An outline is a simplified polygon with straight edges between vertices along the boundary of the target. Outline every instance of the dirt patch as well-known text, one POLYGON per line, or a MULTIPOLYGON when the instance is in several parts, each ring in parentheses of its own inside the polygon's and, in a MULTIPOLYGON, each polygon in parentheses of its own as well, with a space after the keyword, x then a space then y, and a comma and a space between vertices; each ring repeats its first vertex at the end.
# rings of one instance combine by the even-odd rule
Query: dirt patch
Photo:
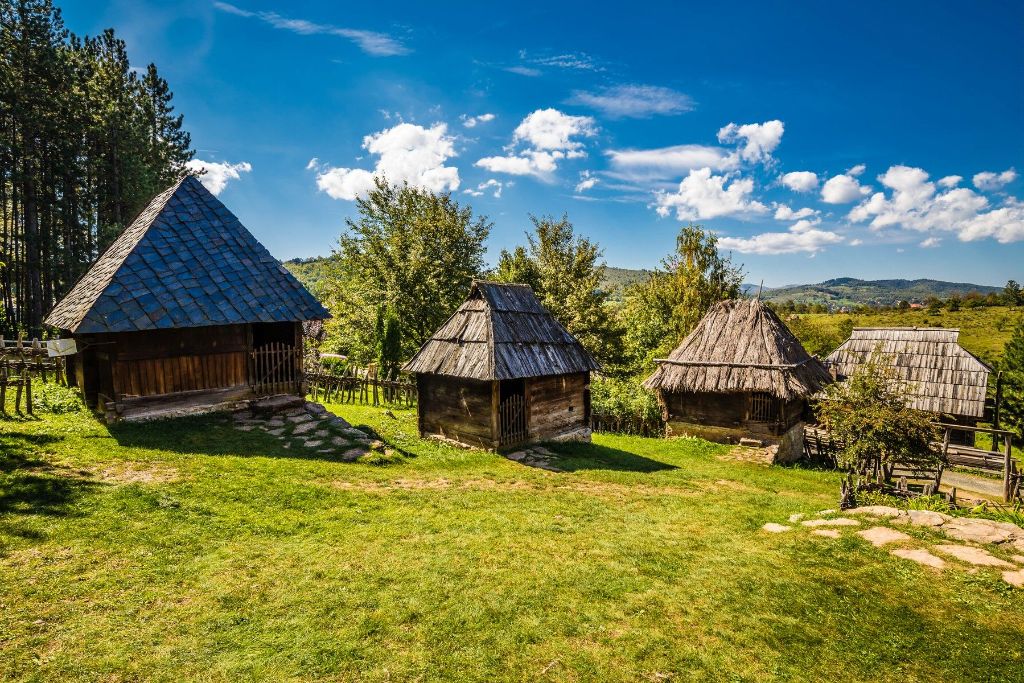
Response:
POLYGON ((563 492, 581 493, 587 495, 620 497, 641 495, 690 496, 702 495, 701 491, 691 489, 663 486, 637 485, 589 481, 576 481, 549 485, 542 481, 509 480, 477 478, 462 480, 452 480, 444 478, 436 479, 398 479, 387 481, 334 481, 327 483, 330 487, 342 490, 384 494, 400 491, 430 491, 447 490, 470 491, 521 491, 558 493, 563 492))

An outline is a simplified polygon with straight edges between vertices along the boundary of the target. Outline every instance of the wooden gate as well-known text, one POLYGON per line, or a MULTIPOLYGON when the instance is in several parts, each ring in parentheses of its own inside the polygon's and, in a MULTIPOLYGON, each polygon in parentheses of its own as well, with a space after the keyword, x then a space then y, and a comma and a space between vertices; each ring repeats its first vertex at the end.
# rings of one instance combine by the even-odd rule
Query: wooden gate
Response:
POLYGON ((521 394, 513 394, 504 399, 499 406, 499 446, 508 446, 516 444, 526 440, 527 436, 527 421, 525 396, 521 394))
POLYGON ((302 394, 301 348, 278 342, 273 342, 255 349, 250 353, 250 382, 254 392, 258 395, 293 394, 302 394))

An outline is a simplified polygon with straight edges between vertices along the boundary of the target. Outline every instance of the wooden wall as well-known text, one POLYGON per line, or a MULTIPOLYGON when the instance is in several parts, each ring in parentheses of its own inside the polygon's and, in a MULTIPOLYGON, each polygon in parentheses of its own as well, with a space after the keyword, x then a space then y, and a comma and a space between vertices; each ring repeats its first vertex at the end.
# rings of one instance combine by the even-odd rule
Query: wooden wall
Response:
MULTIPOLYGON (((244 386, 248 384, 249 329, 247 325, 233 325, 98 335, 94 339, 96 351, 108 357, 111 387, 117 400, 194 391, 210 390, 244 386)), ((105 364, 100 364, 100 373, 105 374, 105 364)))
POLYGON ((421 436, 436 434, 465 443, 488 448, 496 447, 494 382, 470 380, 435 375, 419 374, 417 378, 419 422, 421 436))
POLYGON ((589 426, 589 409, 587 393, 589 389, 589 372, 575 374, 533 378, 527 380, 528 431, 530 440, 542 439, 583 427, 589 426))
POLYGON ((736 442, 742 436, 770 439, 781 436, 802 420, 805 402, 797 399, 784 403, 780 408, 780 421, 770 423, 748 420, 751 399, 748 393, 727 394, 705 393, 670 393, 660 392, 659 395, 668 436, 688 434, 714 441, 729 443, 736 442))

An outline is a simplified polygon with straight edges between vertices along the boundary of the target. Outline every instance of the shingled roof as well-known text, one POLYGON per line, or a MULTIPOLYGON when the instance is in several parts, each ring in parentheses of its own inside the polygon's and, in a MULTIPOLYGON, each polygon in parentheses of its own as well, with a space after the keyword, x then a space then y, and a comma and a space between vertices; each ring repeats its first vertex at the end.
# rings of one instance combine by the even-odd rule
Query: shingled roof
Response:
POLYGON ((943 328, 855 328, 850 338, 825 359, 840 378, 851 376, 877 350, 882 361, 894 371, 896 380, 907 386, 912 397, 911 406, 923 411, 958 416, 983 418, 988 376, 992 369, 958 344, 959 330, 943 328))
POLYGON ((48 316, 46 324, 76 333, 120 332, 260 322, 303 321, 330 317, 327 311, 255 238, 224 205, 193 176, 187 176, 158 195, 104 253, 48 316))
POLYGON ((480 380, 500 380, 577 373, 601 369, 593 357, 540 303, 528 285, 474 281, 468 298, 451 317, 421 348, 403 368, 407 372, 442 375, 480 380))
POLYGON ((694 329, 670 355, 668 359, 657 359, 658 368, 644 383, 645 387, 675 393, 726 393, 765 392, 786 400, 813 395, 833 380, 818 359, 809 355, 800 342, 772 310, 759 299, 724 301, 714 305, 694 329))

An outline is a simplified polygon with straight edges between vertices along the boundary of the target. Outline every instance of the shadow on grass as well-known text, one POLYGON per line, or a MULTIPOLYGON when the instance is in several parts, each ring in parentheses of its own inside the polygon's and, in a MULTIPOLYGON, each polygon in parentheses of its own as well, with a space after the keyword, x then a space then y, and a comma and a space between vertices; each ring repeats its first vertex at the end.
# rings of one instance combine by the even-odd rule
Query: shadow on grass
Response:
POLYGON ((5 532, 26 538, 35 539, 41 537, 38 532, 18 526, 15 522, 21 516, 66 516, 70 514, 70 508, 81 496, 99 485, 67 467, 52 464, 38 456, 39 448, 64 440, 60 437, 28 433, 17 431, 5 431, 0 436, 0 516, 11 518, 0 527, 5 532))
POLYGON ((646 473, 679 469, 676 466, 655 460, 627 451, 602 445, 601 444, 558 444, 552 448, 558 457, 554 464, 562 470, 570 472, 586 470, 607 470, 646 473))

